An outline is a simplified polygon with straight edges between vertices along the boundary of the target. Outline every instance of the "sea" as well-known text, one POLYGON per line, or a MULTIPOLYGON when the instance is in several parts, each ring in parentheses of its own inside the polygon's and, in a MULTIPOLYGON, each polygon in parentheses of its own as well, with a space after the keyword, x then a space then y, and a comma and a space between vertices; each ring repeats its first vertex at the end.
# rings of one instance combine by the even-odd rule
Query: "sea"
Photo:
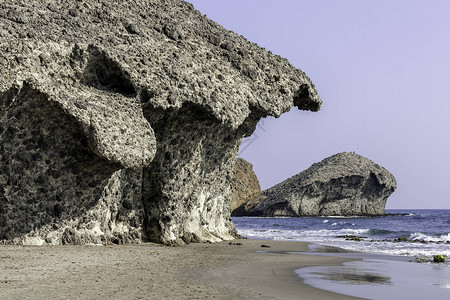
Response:
POLYGON ((394 299, 420 300, 427 299, 450 299, 450 210, 387 210, 387 215, 378 217, 337 216, 282 218, 232 217, 239 234, 250 239, 260 239, 311 242, 309 252, 292 254, 322 255, 358 258, 358 260, 346 262, 339 266, 321 266, 301 268, 295 271, 304 283, 313 287, 345 295, 377 300, 394 299), (336 251, 331 248, 326 251, 319 249, 327 246, 332 246, 352 250, 348 252, 336 251), (434 255, 443 255, 446 259, 446 263, 434 263, 434 255))
POLYGON ((447 257, 447 265, 450 258, 450 210, 446 209, 420 210, 386 210, 387 215, 378 217, 339 216, 263 218, 257 217, 232 217, 239 234, 247 238, 254 239, 283 240, 288 241, 305 241, 330 246, 334 246, 354 251, 369 253, 415 257, 422 262, 432 261, 434 255, 443 255, 447 257), (349 240, 352 236, 361 237, 361 241, 349 240))

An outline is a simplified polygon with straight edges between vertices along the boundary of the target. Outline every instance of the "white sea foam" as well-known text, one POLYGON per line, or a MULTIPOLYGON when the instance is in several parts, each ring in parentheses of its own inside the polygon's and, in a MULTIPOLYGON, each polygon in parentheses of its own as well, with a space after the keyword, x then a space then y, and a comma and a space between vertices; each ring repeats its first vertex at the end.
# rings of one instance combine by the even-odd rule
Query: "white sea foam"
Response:
POLYGON ((411 234, 410 237, 411 240, 415 240, 416 239, 431 242, 450 242, 450 233, 449 233, 446 235, 442 235, 438 237, 436 236, 432 236, 428 235, 418 232, 411 234))
POLYGON ((369 231, 366 229, 351 229, 329 230, 325 229, 315 230, 280 230, 268 229, 264 230, 260 229, 241 229, 237 231, 244 236, 253 238, 270 239, 275 239, 279 240, 286 239, 292 239, 304 241, 318 242, 323 241, 337 240, 336 236, 341 235, 362 235, 367 233, 369 231))
POLYGON ((418 210, 416 211, 392 211, 393 215, 372 218, 351 216, 346 217, 338 216, 307 217, 301 218, 259 218, 255 219, 243 218, 235 218, 234 220, 239 233, 244 236, 257 239, 289 240, 310 242, 323 245, 335 246, 352 250, 373 253, 412 256, 426 255, 429 259, 434 255, 443 254, 450 262, 450 220, 450 210, 418 210), (368 237, 359 242, 348 241, 344 238, 338 236, 351 235, 368 237), (410 240, 418 240, 423 241, 414 243, 406 242, 393 242, 393 240, 402 237, 406 237, 410 240), (409 213, 409 215, 394 215, 398 212, 403 213, 409 213))
MULTIPOLYGON (((441 244, 431 243, 427 244, 417 243, 406 243, 402 242, 398 243, 390 242, 369 242, 370 239, 360 242, 348 241, 336 236, 345 235, 349 235, 364 236, 368 234, 369 229, 348 229, 330 230, 326 229, 314 230, 304 230, 252 229, 239 229, 238 233, 248 238, 261 239, 284 240, 290 240, 312 242, 331 246, 335 246, 351 250, 365 252, 391 255, 412 256, 424 256, 431 257, 432 255, 439 254, 450 257, 450 246, 447 244, 441 244)), ((428 236, 421 233, 411 235, 410 239, 419 239, 433 242, 450 240, 450 234, 444 235, 437 237, 428 236)))

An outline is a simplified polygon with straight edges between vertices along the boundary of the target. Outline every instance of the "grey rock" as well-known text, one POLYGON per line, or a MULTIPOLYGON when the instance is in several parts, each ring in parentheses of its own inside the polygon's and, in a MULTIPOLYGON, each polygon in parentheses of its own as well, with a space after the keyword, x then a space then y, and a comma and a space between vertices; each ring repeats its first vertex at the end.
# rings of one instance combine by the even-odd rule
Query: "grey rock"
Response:
POLYGON ((67 228, 63 233, 62 235, 61 242, 64 245, 81 245, 82 243, 80 234, 75 230, 72 228, 67 228))
POLYGON ((331 156, 318 163, 314 164, 306 170, 264 191, 259 195, 250 199, 235 210, 235 215, 260 216, 307 216, 330 215, 340 216, 359 215, 371 216, 385 214, 385 205, 388 197, 393 193, 397 186, 394 176, 384 168, 376 164, 372 161, 355 153, 345 152, 331 156))
POLYGON ((321 101, 309 78, 285 59, 273 54, 206 18, 189 3, 177 0, 119 1, 45 1, 5 0, 0 5, 0 237, 4 243, 61 244, 65 232, 76 231, 82 243, 121 243, 149 241, 171 244, 231 239, 237 235, 230 218, 231 184, 238 147, 242 138, 251 134, 260 118, 268 116, 278 116, 296 106, 300 109, 315 111, 320 109, 321 101))
POLYGON ((261 189, 259 181, 256 175, 253 170, 253 165, 244 159, 238 158, 235 165, 234 169, 234 173, 232 185, 233 188, 231 204, 231 211, 232 215, 234 215, 233 211, 244 203, 249 199, 247 198, 253 197, 261 193, 261 189))

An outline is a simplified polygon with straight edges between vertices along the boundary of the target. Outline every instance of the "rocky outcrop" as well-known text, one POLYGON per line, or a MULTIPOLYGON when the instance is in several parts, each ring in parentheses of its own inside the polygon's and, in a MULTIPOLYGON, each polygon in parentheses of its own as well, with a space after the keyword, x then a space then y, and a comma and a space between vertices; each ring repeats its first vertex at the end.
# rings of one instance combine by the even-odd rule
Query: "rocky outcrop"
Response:
POLYGON ((319 111, 321 102, 309 78, 282 58, 273 54, 206 18, 189 3, 175 0, 119 1, 96 0, 92 1, 18 1, 7 0, 0 3, 0 239, 5 243, 44 244, 77 243, 123 243, 146 240, 167 244, 179 244, 197 241, 216 241, 233 238, 236 233, 230 217, 231 184, 238 147, 242 138, 251 134, 260 118, 271 115, 277 117, 294 106, 304 110, 319 111))
POLYGON ((307 216, 330 215, 340 216, 357 215, 385 215, 385 205, 388 197, 393 193, 397 186, 394 176, 385 169, 366 158, 354 153, 339 153, 311 166, 306 170, 276 185, 244 203, 234 211, 234 215, 259 216, 307 216))
POLYGON ((233 211, 240 206, 250 198, 255 196, 261 192, 261 188, 257 177, 253 170, 253 165, 244 159, 238 158, 235 165, 234 170, 234 174, 232 184, 233 191, 232 192, 231 209, 231 214, 234 215, 233 211))

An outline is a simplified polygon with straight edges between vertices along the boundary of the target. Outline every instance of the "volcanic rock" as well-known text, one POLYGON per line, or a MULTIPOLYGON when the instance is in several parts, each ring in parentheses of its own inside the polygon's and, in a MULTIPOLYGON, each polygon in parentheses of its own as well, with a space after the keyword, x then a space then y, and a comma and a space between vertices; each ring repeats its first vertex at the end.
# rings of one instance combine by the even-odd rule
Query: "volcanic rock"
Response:
POLYGON ((354 153, 345 152, 331 156, 318 163, 314 164, 306 170, 264 191, 259 195, 250 199, 234 211, 234 215, 259 216, 271 217, 276 216, 308 216, 331 215, 338 216, 361 215, 369 216, 385 214, 385 205, 388 197, 393 193, 397 186, 394 176, 384 168, 364 157, 354 153))
POLYGON ((253 197, 261 193, 261 188, 257 177, 253 170, 253 165, 244 159, 238 158, 235 165, 234 170, 234 174, 232 184, 233 190, 232 194, 231 207, 231 213, 233 216, 233 211, 247 201, 248 198, 253 197))
POLYGON ((3 243, 36 244, 138 242, 147 240, 167 244, 174 244, 231 239, 237 235, 230 218, 231 184, 238 148, 242 138, 252 133, 259 119, 270 115, 277 117, 295 106, 303 110, 318 111, 322 103, 310 79, 286 60, 227 30, 204 16, 189 3, 177 0, 111 1, 104 0, 82 1, 55 1, 4 0, 0 5, 0 237, 3 243))

